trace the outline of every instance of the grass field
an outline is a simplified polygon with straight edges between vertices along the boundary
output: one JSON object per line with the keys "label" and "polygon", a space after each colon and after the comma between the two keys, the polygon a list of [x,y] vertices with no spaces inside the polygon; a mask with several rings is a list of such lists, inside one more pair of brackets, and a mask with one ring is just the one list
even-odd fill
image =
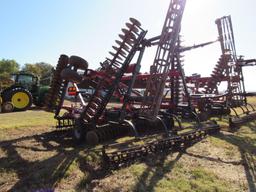
{"label": "grass field", "polygon": [[[84,145],[76,146],[72,140],[72,132],[68,131],[57,131],[52,127],[56,124],[53,118],[53,114],[38,110],[32,111],[4,114],[0,114],[0,191],[35,191],[41,189],[53,189],[57,191],[160,191],[179,191],[183,192],[192,191],[204,192],[217,191],[256,191],[255,181],[256,175],[255,164],[256,166],[256,121],[248,123],[235,132],[221,131],[219,135],[212,136],[196,144],[183,153],[164,154],[148,157],[146,161],[141,163],[136,163],[128,167],[113,171],[102,168],[100,154],[100,145],[93,148]],[[220,123],[223,127],[227,126],[226,120],[222,119]]]}

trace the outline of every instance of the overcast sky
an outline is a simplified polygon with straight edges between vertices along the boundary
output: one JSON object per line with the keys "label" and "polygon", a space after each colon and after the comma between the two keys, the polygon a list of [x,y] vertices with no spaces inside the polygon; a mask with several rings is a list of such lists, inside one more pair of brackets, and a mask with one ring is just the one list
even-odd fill
{"label": "overcast sky", "polygon": [[[20,64],[31,63],[43,61],[55,65],[60,54],[77,55],[86,59],[89,63],[90,68],[94,69],[98,67],[100,62],[104,60],[118,36],[122,28],[129,17],[133,17],[137,19],[142,23],[142,27],[148,31],[147,38],[152,37],[160,34],[166,13],[170,0],[21,0],[0,0],[0,21],[1,25],[0,36],[0,58],[10,59],[14,59]],[[187,0],[185,11],[182,24],[183,45],[187,46],[208,41],[217,39],[217,29],[215,23],[215,19],[227,15],[231,15],[233,23],[237,51],[238,55],[244,55],[247,59],[256,58],[255,44],[256,42],[256,27],[254,19],[256,18],[256,0]],[[191,51],[185,54],[185,72],[188,76],[193,73],[200,73],[204,76],[209,75],[213,69],[221,53],[219,43],[207,47]],[[255,82],[256,67],[245,68],[246,84],[248,90],[256,90],[253,80]],[[152,48],[146,51],[143,61],[142,71],[147,71],[153,61],[155,50]]]}

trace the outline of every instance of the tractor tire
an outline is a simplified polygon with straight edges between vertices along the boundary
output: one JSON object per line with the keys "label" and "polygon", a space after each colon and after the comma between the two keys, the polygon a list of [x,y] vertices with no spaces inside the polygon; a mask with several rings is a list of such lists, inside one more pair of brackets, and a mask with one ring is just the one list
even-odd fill
{"label": "tractor tire", "polygon": [[11,102],[13,104],[14,110],[15,111],[24,111],[28,109],[32,106],[33,99],[31,93],[26,89],[21,87],[17,87],[17,88],[11,90],[7,92],[6,96],[5,97],[6,100],[3,101],[7,102]]}
{"label": "tractor tire", "polygon": [[71,66],[73,66],[78,69],[86,70],[88,67],[88,62],[82,58],[78,56],[72,56],[69,58],[69,62]]}
{"label": "tractor tire", "polygon": [[14,108],[13,104],[10,102],[6,102],[2,104],[2,112],[4,113],[8,113],[13,112]]}

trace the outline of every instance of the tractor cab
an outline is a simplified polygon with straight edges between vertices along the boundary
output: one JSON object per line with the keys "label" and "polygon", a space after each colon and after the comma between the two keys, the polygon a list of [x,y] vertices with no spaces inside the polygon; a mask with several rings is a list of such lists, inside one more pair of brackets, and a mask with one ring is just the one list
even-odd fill
{"label": "tractor cab", "polygon": [[13,80],[15,85],[18,86],[24,87],[25,88],[31,92],[33,92],[31,93],[37,92],[38,84],[38,77],[30,73],[20,72],[18,73],[14,73],[11,75],[11,79]]}

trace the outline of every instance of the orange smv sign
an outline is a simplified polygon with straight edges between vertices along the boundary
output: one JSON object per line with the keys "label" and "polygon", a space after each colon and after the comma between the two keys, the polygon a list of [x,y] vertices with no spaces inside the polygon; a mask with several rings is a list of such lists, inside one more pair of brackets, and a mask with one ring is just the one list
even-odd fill
{"label": "orange smv sign", "polygon": [[77,94],[77,92],[76,87],[72,86],[73,87],[68,87],[68,95],[71,96],[76,96]]}

